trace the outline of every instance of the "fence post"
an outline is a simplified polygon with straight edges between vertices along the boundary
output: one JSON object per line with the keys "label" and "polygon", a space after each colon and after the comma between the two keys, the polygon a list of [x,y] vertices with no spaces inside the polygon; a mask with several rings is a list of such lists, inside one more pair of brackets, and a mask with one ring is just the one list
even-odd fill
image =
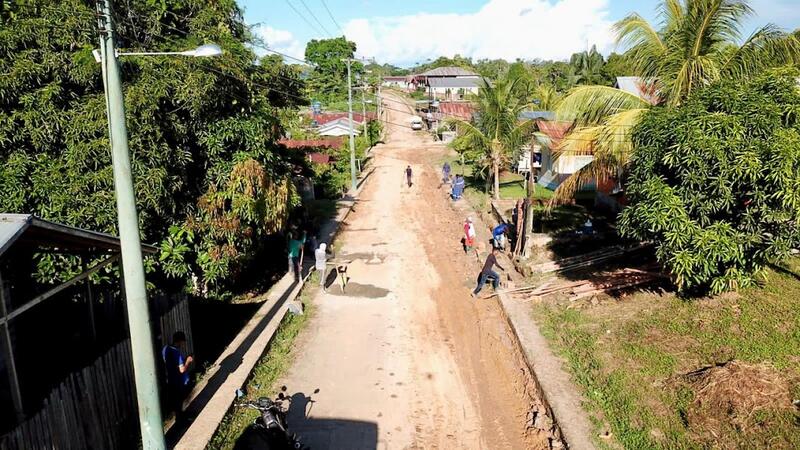
{"label": "fence post", "polygon": [[2,316],[2,335],[4,342],[4,356],[7,363],[9,379],[9,383],[13,402],[18,421],[24,420],[24,412],[18,376],[13,353],[13,346],[10,335],[8,313],[6,301],[7,301],[7,295],[2,278],[2,274],[0,274],[0,316]]}

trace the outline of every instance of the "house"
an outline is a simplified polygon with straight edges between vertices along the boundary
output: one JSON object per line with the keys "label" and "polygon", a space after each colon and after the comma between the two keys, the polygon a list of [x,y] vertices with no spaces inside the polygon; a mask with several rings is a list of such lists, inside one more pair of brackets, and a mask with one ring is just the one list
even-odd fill
{"label": "house", "polygon": [[658,104],[660,100],[660,95],[654,79],[647,80],[641,77],[629,76],[617,77],[615,83],[614,87],[621,90],[637,96],[653,105]]}
{"label": "house", "polygon": [[[113,441],[120,443],[138,442],[139,433],[135,389],[129,377],[133,370],[124,283],[121,274],[121,245],[118,237],[101,232],[79,228],[46,220],[31,214],[3,214],[0,218],[0,340],[0,444],[3,448],[84,448],[91,442],[98,448],[113,448]],[[182,330],[187,336],[187,352],[194,352],[187,296],[161,296],[151,292],[147,300],[150,314],[147,320],[153,331],[153,354],[170,341],[174,331]],[[45,255],[55,258],[74,258],[76,271],[63,278],[53,276],[44,281],[36,268]],[[45,425],[55,417],[78,426],[68,430]],[[158,255],[159,247],[143,244],[139,247],[144,254]],[[18,447],[6,436],[35,436],[36,442],[23,439]],[[102,420],[111,413],[108,405],[113,405],[114,421]],[[93,430],[104,430],[103,436],[96,436]]]}
{"label": "house", "polygon": [[382,80],[382,86],[384,87],[391,88],[408,89],[411,83],[410,77],[404,76],[385,76]]}
{"label": "house", "polygon": [[[577,154],[563,155],[557,159],[553,156],[553,149],[557,148],[572,128],[573,122],[555,121],[550,121],[542,119],[537,119],[537,125],[544,138],[544,142],[533,143],[541,145],[541,166],[540,171],[541,175],[538,180],[538,184],[552,190],[556,189],[564,180],[591,162],[593,158],[591,151]],[[583,190],[593,190],[594,186],[588,185]]]}
{"label": "house", "polygon": [[428,90],[430,99],[453,100],[461,100],[469,92],[476,94],[478,93],[483,77],[476,73],[459,67],[440,67],[412,76],[410,82],[414,87],[423,86]]}
{"label": "house", "polygon": [[484,78],[462,77],[455,77],[451,78],[443,77],[428,78],[427,84],[429,95],[434,101],[438,100],[451,101],[464,100],[468,94],[478,95],[481,86],[485,83]]}
{"label": "house", "polygon": [[[316,126],[321,126],[333,121],[341,119],[348,119],[349,115],[349,112],[331,112],[327,113],[312,114],[311,120],[316,123]],[[363,125],[365,120],[375,120],[376,116],[374,112],[368,112],[365,116],[360,113],[353,112],[353,117],[354,125],[358,126]]]}
{"label": "house", "polygon": [[354,117],[352,128],[350,123],[349,119],[345,117],[326,122],[317,129],[317,133],[321,136],[349,136],[352,129],[354,135],[359,133],[359,127],[364,123],[357,122]]}

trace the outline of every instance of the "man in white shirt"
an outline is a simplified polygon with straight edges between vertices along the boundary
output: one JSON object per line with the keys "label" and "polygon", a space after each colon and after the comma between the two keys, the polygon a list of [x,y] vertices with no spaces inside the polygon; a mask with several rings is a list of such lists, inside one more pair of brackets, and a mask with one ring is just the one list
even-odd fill
{"label": "man in white shirt", "polygon": [[326,252],[327,246],[325,243],[321,243],[318,249],[315,250],[315,267],[319,274],[320,280],[320,285],[325,292],[325,281],[327,258],[327,254]]}

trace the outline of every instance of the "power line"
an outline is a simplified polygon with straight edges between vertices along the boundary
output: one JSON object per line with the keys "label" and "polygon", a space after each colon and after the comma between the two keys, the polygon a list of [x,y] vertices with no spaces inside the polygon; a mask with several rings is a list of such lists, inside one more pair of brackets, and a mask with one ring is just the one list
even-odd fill
{"label": "power line", "polygon": [[317,33],[322,36],[323,32],[322,34],[319,29],[310,22],[290,1],[291,0],[285,0],[285,3],[290,6],[290,7],[307,25]]}
{"label": "power line", "polygon": [[333,37],[333,36],[325,27],[305,2],[304,0],[299,0],[304,7],[309,13],[311,16],[320,26],[325,32],[328,36]]}
{"label": "power line", "polygon": [[339,24],[334,17],[325,0],[321,0],[321,2],[328,14],[331,19],[336,26],[342,34],[343,37],[345,34],[342,28]]}
{"label": "power line", "polygon": [[[216,69],[212,67],[200,64],[200,66],[218,74],[243,83],[248,83],[261,88],[284,95],[288,97],[308,102],[308,98],[300,96],[276,89],[273,87],[240,78],[233,75]],[[560,141],[571,140],[569,141],[592,142],[596,140],[568,136],[560,139]],[[262,46],[257,47],[309,64],[312,64],[307,61],[292,57]],[[411,108],[411,106],[404,102],[387,98],[382,98],[383,101],[392,102]],[[386,106],[383,107],[385,109],[406,114],[414,114],[411,112]],[[165,24],[161,25],[174,30],[188,37],[188,32]],[[290,81],[295,82],[299,80],[293,78],[284,76],[280,74],[272,74],[278,77]],[[463,120],[463,117],[451,114],[439,113],[444,117],[454,118]],[[627,136],[627,134],[621,133],[610,133],[605,135],[618,136]],[[402,125],[378,118],[380,120],[393,125],[406,127]],[[367,59],[361,58],[362,61],[368,61]],[[370,96],[375,96],[375,94],[369,93]]]}

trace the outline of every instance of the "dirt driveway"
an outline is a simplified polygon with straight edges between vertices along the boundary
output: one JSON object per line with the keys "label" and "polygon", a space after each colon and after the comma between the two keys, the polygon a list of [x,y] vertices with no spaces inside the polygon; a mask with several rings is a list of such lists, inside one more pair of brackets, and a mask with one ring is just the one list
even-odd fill
{"label": "dirt driveway", "polygon": [[[432,163],[448,149],[434,143],[422,132],[412,132],[406,125],[411,115],[389,110],[389,142],[374,149],[373,171],[339,238],[341,246],[337,259],[350,261],[351,282],[345,295],[334,285],[316,298],[317,314],[297,342],[296,360],[283,382],[294,395],[289,419],[291,427],[313,449],[547,449],[546,438],[526,428],[526,417],[532,403],[523,370],[496,300],[474,300],[468,295],[480,267],[474,256],[465,256],[459,245],[463,217],[450,206],[445,189],[439,189],[438,171]],[[414,172],[414,187],[404,186],[404,168],[410,164]],[[488,231],[481,229],[478,236],[488,241]],[[400,109],[395,96],[389,106]]]}

